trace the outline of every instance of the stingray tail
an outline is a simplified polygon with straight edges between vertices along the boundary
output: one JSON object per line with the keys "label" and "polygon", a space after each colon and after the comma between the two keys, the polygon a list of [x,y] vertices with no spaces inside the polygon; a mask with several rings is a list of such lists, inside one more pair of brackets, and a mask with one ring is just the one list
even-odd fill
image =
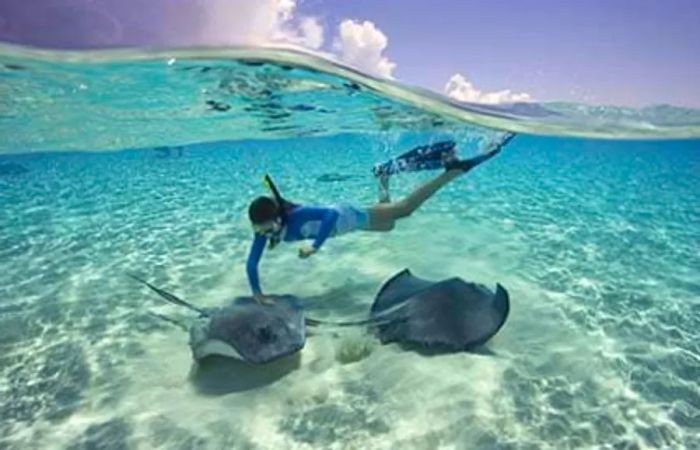
{"label": "stingray tail", "polygon": [[153,312],[149,311],[147,314],[158,319],[169,323],[185,331],[188,331],[188,327],[183,323],[176,319],[163,315]]}
{"label": "stingray tail", "polygon": [[371,318],[365,319],[346,321],[336,321],[316,319],[308,317],[304,319],[307,326],[319,327],[323,326],[330,327],[348,327],[368,325],[376,322]]}
{"label": "stingray tail", "polygon": [[210,315],[206,311],[191,304],[166,291],[163,290],[132,274],[126,274],[135,280],[145,285],[155,292],[167,301],[173,304],[187,308],[200,314],[206,316]]}
{"label": "stingray tail", "polygon": [[396,316],[395,313],[406,306],[406,303],[401,303],[380,313],[365,319],[342,321],[338,321],[315,319],[307,317],[305,321],[308,326],[346,327],[363,326],[371,325],[376,326],[382,325],[399,320]]}

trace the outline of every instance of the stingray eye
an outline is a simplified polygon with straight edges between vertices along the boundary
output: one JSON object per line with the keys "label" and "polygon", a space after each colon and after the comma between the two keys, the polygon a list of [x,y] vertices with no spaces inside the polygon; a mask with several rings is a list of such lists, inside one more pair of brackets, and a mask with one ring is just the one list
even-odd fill
{"label": "stingray eye", "polygon": [[275,337],[274,333],[270,327],[262,327],[264,328],[259,328],[257,331],[257,336],[258,338],[261,342],[266,343],[272,341]]}

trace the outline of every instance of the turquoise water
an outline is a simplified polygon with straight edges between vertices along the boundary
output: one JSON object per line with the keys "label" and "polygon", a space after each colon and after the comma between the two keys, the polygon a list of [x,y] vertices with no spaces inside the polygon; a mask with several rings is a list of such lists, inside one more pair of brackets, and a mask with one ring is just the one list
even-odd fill
{"label": "turquoise water", "polygon": [[[401,93],[341,87],[360,80],[306,69],[293,83],[276,64],[241,65],[221,76],[199,68],[177,72],[167,61],[60,63],[43,56],[7,54],[4,73],[1,122],[0,229],[0,448],[440,448],[699,448],[700,440],[700,140],[660,138],[693,134],[692,112],[676,112],[644,122],[642,112],[626,111],[627,126],[614,114],[575,116],[560,111],[556,119],[463,112],[476,120],[464,121],[449,103],[419,105]],[[521,133],[498,157],[453,182],[389,234],[357,233],[332,239],[314,257],[300,262],[293,244],[266,253],[260,269],[263,286],[268,292],[289,292],[307,299],[315,317],[342,319],[364,314],[382,282],[404,267],[425,278],[459,276],[493,286],[500,281],[510,292],[512,310],[507,324],[482,353],[426,356],[381,344],[358,329],[311,335],[300,357],[284,365],[255,370],[221,360],[195,371],[184,332],[148,316],[148,310],[175,316],[183,312],[165,304],[124,275],[132,271],[201,306],[215,306],[248,290],[244,266],[252,234],[244,213],[251,198],[265,192],[260,176],[269,170],[286,196],[298,202],[375,202],[377,192],[370,166],[415,144],[450,136],[458,140],[462,156],[475,155],[494,121]],[[391,190],[397,198],[433,174],[422,173],[397,176]],[[578,135],[626,135],[626,141],[565,135],[580,120]],[[160,145],[183,146],[166,157],[151,148]],[[349,92],[309,84],[312,77]],[[225,103],[231,108],[218,112],[208,101]],[[339,174],[340,181],[322,182],[318,177]],[[261,81],[260,69],[274,73]]]}

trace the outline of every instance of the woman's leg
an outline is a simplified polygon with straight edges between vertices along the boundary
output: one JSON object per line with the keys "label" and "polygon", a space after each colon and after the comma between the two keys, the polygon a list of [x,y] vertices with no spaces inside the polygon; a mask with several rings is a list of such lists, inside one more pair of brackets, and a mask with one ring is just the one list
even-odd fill
{"label": "woman's leg", "polygon": [[443,141],[432,144],[416,147],[382,164],[376,164],[373,169],[373,172],[378,181],[379,195],[379,203],[390,203],[389,186],[389,179],[391,175],[403,172],[411,172],[443,168],[445,163],[455,159],[455,147],[456,143],[453,141]]}
{"label": "woman's leg", "polygon": [[494,145],[490,151],[469,159],[448,161],[445,165],[447,170],[438,176],[419,187],[415,191],[405,198],[396,202],[380,203],[368,209],[369,220],[368,231],[389,231],[393,229],[396,220],[410,216],[416,210],[429,198],[433,196],[438,190],[462,174],[468,171],[499,153],[502,146],[512,138],[512,134],[506,134],[503,140],[498,144]]}
{"label": "woman's leg", "polygon": [[417,209],[429,198],[435,194],[438,190],[454,179],[463,174],[462,170],[457,169],[444,172],[431,180],[422,185],[409,195],[400,201],[389,203],[380,203],[369,208],[369,231],[389,231],[394,228],[395,221],[398,219],[408,217]]}
{"label": "woman's leg", "polygon": [[378,188],[379,192],[378,201],[380,203],[388,203],[392,200],[390,199],[389,186],[389,175],[380,175],[378,178]]}

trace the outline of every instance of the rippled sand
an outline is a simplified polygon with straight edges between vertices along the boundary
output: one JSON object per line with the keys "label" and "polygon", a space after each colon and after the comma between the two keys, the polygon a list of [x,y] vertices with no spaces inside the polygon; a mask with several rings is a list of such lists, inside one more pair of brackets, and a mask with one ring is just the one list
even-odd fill
{"label": "rippled sand", "polygon": [[[500,281],[511,293],[512,311],[505,327],[481,353],[426,356],[379,343],[359,328],[311,335],[301,355],[262,370],[220,360],[194,370],[184,332],[147,316],[148,311],[186,316],[124,276],[133,271],[198,305],[213,306],[248,291],[244,267],[251,236],[244,212],[250,197],[264,192],[260,175],[269,169],[286,196],[300,202],[352,200],[369,205],[377,194],[369,172],[372,163],[421,140],[421,136],[343,135],[335,138],[221,143],[186,148],[181,156],[161,157],[151,150],[95,154],[64,154],[5,157],[29,171],[0,177],[0,443],[6,448],[87,448],[98,443],[106,448],[578,448],[609,445],[618,448],[700,447],[700,335],[700,212],[698,142],[622,142],[518,137],[501,155],[449,186],[390,234],[355,234],[328,241],[320,253],[300,263],[294,246],[286,245],[266,254],[260,268],[263,287],[270,292],[289,292],[307,298],[314,316],[338,319],[363,315],[383,280],[405,267],[426,278],[458,276],[493,286]],[[393,183],[397,197],[431,174],[404,174]],[[463,154],[472,154],[480,133],[476,132],[464,142]],[[340,174],[340,181],[317,181],[326,174]]]}

